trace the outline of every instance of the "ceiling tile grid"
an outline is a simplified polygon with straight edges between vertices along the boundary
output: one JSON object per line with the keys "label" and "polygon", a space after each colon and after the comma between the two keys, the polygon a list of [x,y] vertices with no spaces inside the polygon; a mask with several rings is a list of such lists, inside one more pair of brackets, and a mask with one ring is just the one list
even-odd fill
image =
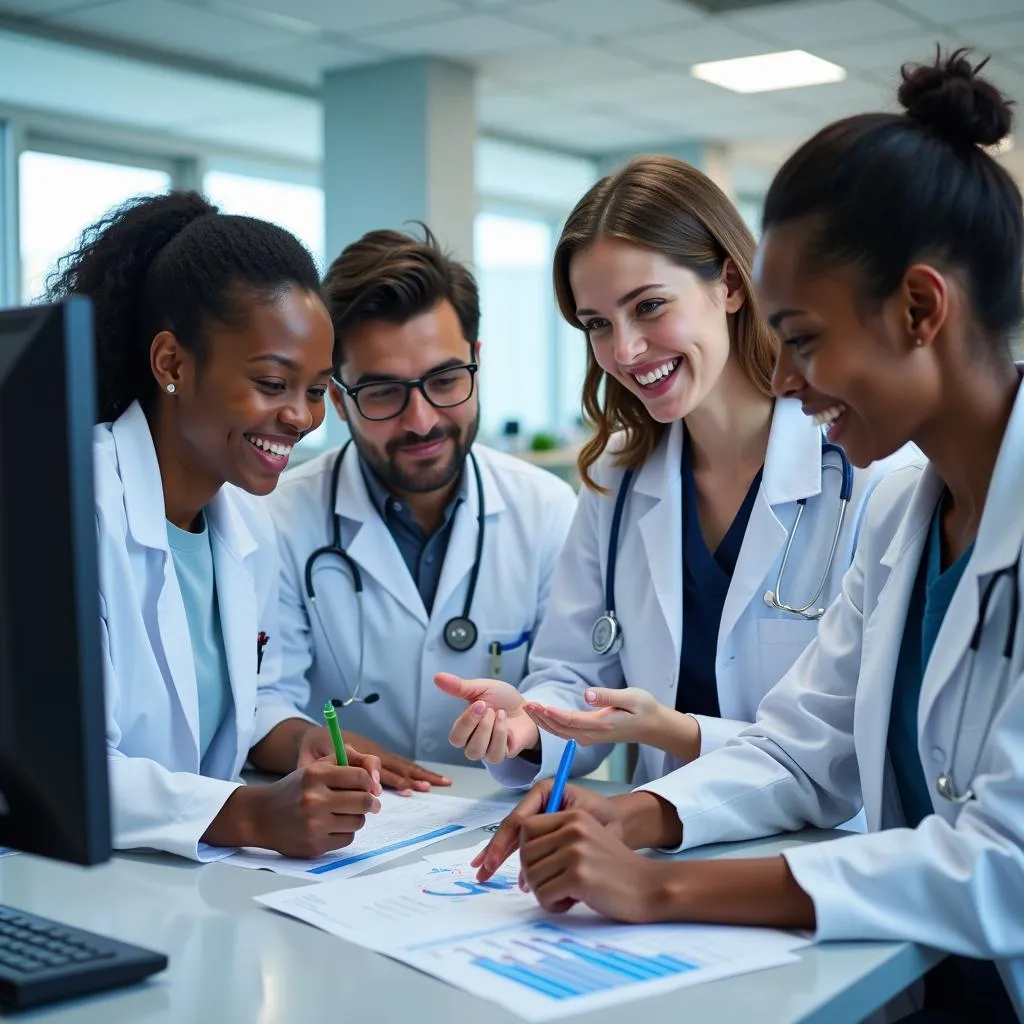
{"label": "ceiling tile grid", "polygon": [[635,34],[639,28],[648,33],[701,24],[707,20],[707,15],[674,0],[547,0],[547,2],[514,9],[506,15],[510,19],[549,31],[561,38],[583,41],[615,38],[622,35]]}
{"label": "ceiling tile grid", "polygon": [[[143,59],[159,49],[206,67],[314,91],[326,71],[376,60],[425,55],[465,62],[477,70],[481,125],[490,132],[586,152],[621,149],[642,141],[705,139],[765,140],[801,137],[829,120],[862,110],[892,108],[900,63],[931,58],[937,39],[945,46],[974,45],[979,52],[995,54],[988,72],[1004,91],[1024,102],[1024,0],[790,0],[719,16],[709,15],[684,0],[0,0],[0,26],[31,17],[35,24],[107,38],[130,57],[134,45]],[[744,96],[691,78],[693,63],[800,47],[848,69],[845,83]],[[220,117],[210,121],[209,132],[222,129],[236,141],[245,133]],[[315,130],[304,114],[295,130]],[[237,111],[239,125],[250,116],[246,107]]]}

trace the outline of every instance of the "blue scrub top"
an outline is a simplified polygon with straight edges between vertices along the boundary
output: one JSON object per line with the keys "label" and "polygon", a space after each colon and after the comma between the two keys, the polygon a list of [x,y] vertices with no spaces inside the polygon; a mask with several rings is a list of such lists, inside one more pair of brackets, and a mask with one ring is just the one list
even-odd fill
{"label": "blue scrub top", "polygon": [[[894,683],[887,747],[896,785],[908,825],[915,828],[933,809],[931,790],[918,754],[917,719],[924,672],[949,604],[971,556],[973,544],[943,572],[941,564],[941,516],[945,495],[934,513],[908,609]],[[924,976],[924,1009],[940,1012],[942,1021],[964,1022],[983,1021],[987,1024],[1012,1024],[1018,1020],[996,967],[991,961],[983,961],[951,955]]]}
{"label": "blue scrub top", "polygon": [[941,500],[933,516],[908,609],[894,683],[887,746],[907,824],[915,828],[922,819],[933,812],[931,790],[919,758],[917,721],[923,675],[944,617],[973,550],[973,544],[944,572],[941,567],[941,513],[943,505]]}
{"label": "blue scrub top", "polygon": [[680,712],[720,717],[716,672],[717,645],[723,608],[754,502],[760,486],[763,468],[758,471],[732,523],[713,554],[706,545],[700,526],[690,441],[684,430],[682,463],[683,551],[683,606],[682,645],[675,707]]}

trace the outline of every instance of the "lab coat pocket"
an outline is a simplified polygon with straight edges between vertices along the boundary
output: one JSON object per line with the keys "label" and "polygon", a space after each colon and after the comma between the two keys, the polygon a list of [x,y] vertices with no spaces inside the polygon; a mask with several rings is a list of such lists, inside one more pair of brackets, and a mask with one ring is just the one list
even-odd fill
{"label": "lab coat pocket", "polygon": [[758,629],[760,680],[765,693],[772,688],[789,670],[816,635],[818,622],[801,619],[772,619],[759,619]]}
{"label": "lab coat pocket", "polygon": [[478,647],[483,662],[478,676],[482,678],[497,678],[517,686],[526,674],[527,658],[532,639],[529,629],[509,630],[490,630],[482,629]]}

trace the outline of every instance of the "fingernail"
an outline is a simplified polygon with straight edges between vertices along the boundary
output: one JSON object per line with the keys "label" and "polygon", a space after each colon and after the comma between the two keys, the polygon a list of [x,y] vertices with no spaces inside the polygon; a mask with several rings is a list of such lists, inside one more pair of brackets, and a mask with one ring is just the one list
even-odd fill
{"label": "fingernail", "polygon": [[483,716],[486,710],[486,704],[481,701],[473,703],[472,712],[478,716]]}
{"label": "fingernail", "polygon": [[430,788],[430,784],[425,781],[418,781],[414,783],[414,788],[420,791],[428,791]]}
{"label": "fingernail", "polygon": [[506,712],[502,709],[498,710],[496,718],[498,722],[504,722],[506,718]]}
{"label": "fingernail", "polygon": [[373,802],[373,806],[372,813],[379,813],[381,809],[381,802],[375,798]]}
{"label": "fingernail", "polygon": [[452,781],[450,778],[441,776],[441,780],[442,784],[447,785],[451,785]]}
{"label": "fingernail", "polygon": [[585,699],[587,703],[593,703],[597,700],[596,693],[592,690],[587,690],[585,693]]}

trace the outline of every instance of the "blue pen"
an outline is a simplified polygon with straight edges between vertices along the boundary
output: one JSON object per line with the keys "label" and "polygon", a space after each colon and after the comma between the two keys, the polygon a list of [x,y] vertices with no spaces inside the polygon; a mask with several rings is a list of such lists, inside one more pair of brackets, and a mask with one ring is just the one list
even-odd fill
{"label": "blue pen", "polygon": [[544,813],[560,812],[565,788],[570,774],[578,742],[571,738],[567,743],[562,755],[551,792]]}

